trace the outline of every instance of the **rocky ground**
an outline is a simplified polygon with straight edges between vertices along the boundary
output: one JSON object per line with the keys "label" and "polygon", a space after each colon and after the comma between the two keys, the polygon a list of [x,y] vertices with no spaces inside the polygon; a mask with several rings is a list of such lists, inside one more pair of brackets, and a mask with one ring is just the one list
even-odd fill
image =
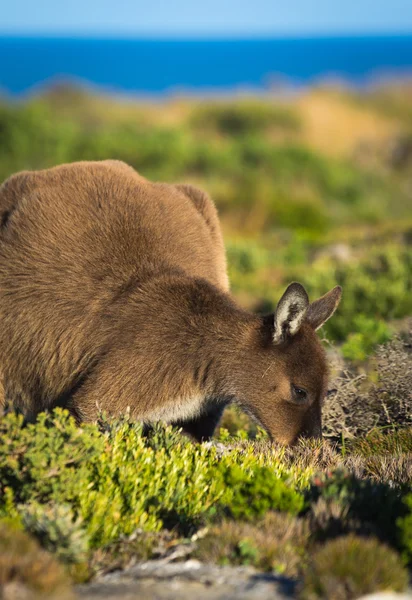
{"label": "rocky ground", "polygon": [[[103,576],[91,584],[77,586],[77,600],[135,600],[139,599],[152,600],[220,600],[284,600],[296,597],[297,585],[291,580],[270,574],[261,573],[249,567],[221,567],[203,564],[193,559],[182,562],[168,563],[163,560],[152,560],[127,569]],[[381,593],[363,597],[371,600],[399,600],[412,598],[412,589],[406,594]]]}
{"label": "rocky ground", "polygon": [[250,567],[221,567],[203,564],[193,559],[182,562],[174,563],[166,563],[162,560],[149,561],[135,566],[129,569],[106,575],[94,582],[77,588],[78,598],[84,600],[130,600],[143,597],[147,600],[170,600],[174,599],[185,600],[196,598],[196,600],[267,600],[290,598],[296,586],[292,581],[269,574],[260,573]]}

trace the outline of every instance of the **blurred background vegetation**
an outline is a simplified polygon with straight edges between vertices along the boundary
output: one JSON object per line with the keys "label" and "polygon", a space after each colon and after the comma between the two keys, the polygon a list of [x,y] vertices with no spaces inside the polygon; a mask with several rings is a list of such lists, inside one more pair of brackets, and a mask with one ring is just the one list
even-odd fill
{"label": "blurred background vegetation", "polygon": [[286,284],[294,279],[306,284],[311,297],[322,294],[338,283],[344,287],[344,297],[338,313],[324,331],[327,339],[341,342],[344,358],[363,362],[377,344],[386,341],[394,330],[402,329],[404,318],[412,313],[412,83],[396,83],[357,92],[337,87],[317,87],[287,98],[272,95],[201,100],[175,97],[147,103],[97,95],[61,84],[21,101],[0,100],[0,180],[21,169],[39,169],[70,161],[115,158],[124,160],[150,179],[174,182],[190,182],[207,190],[217,204],[224,229],[233,292],[243,306],[260,311],[271,311]]}

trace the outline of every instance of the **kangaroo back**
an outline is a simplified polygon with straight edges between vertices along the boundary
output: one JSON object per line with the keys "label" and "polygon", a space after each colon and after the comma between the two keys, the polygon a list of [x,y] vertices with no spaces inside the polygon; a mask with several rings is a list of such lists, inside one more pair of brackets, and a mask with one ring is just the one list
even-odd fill
{"label": "kangaroo back", "polygon": [[[43,171],[19,173],[6,181],[0,189],[0,282],[3,291],[0,308],[0,318],[8,334],[0,335],[0,359],[9,381],[20,380],[29,375],[30,387],[38,390],[38,396],[53,398],[90,368],[96,358],[96,348],[103,352],[111,333],[111,322],[104,317],[114,303],[124,302],[129,291],[156,277],[173,273],[202,278],[223,289],[228,287],[224,249],[216,211],[212,202],[205,194],[193,187],[151,183],[125,164],[115,161],[105,161],[98,163],[75,163]],[[40,378],[37,371],[40,364],[44,372]],[[20,388],[15,394],[25,394]]]}

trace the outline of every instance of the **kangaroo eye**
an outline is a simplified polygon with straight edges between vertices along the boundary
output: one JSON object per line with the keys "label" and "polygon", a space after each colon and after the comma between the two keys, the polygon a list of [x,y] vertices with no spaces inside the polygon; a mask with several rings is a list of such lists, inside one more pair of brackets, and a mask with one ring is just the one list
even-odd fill
{"label": "kangaroo eye", "polygon": [[306,390],[300,387],[296,386],[292,384],[292,396],[296,403],[303,404],[307,401],[308,396]]}

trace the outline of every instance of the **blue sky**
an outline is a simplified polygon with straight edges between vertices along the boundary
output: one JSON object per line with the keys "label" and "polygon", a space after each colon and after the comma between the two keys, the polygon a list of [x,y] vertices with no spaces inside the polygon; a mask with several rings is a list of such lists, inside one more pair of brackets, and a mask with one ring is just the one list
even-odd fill
{"label": "blue sky", "polygon": [[63,34],[170,37],[255,36],[334,34],[345,33],[412,33],[412,0],[191,0],[10,0],[2,3],[0,29],[1,33]]}

